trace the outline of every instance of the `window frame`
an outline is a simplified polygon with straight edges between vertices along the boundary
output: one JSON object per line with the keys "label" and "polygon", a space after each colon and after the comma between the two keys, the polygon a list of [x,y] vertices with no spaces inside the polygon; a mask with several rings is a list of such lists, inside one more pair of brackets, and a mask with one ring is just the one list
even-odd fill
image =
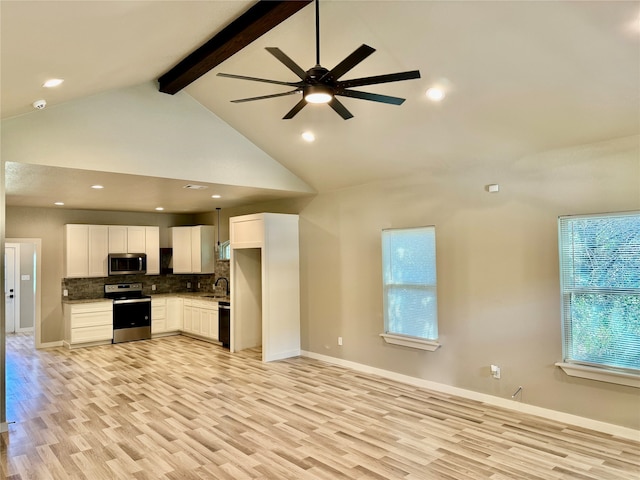
{"label": "window frame", "polygon": [[[413,290],[420,290],[431,291],[435,300],[434,321],[436,334],[438,329],[437,294],[436,230],[434,225],[427,225],[427,226],[400,228],[395,228],[383,229],[381,236],[381,248],[382,266],[381,270],[383,294],[383,311],[384,333],[379,334],[386,343],[428,351],[434,351],[441,346],[437,338],[431,338],[416,336],[390,331],[389,324],[390,324],[388,307],[391,287],[401,287],[409,288]],[[428,231],[432,238],[433,250],[428,257],[433,260],[433,265],[425,265],[430,271],[434,281],[433,283],[427,281],[420,283],[399,283],[387,282],[386,278],[390,275],[387,270],[392,268],[391,264],[387,265],[385,262],[385,234],[392,232],[414,232],[417,230],[423,230]],[[391,262],[392,257],[388,258]]]}
{"label": "window frame", "polygon": [[219,245],[218,258],[220,260],[230,260],[230,240],[226,240],[228,241],[223,242]]}
{"label": "window frame", "polygon": [[637,369],[609,365],[592,359],[588,360],[572,357],[570,345],[572,341],[574,319],[571,315],[571,304],[573,295],[588,294],[592,293],[610,295],[640,295],[640,287],[636,289],[596,286],[598,287],[587,287],[572,285],[566,285],[566,280],[572,274],[564,270],[575,263],[566,260],[575,258],[570,254],[566,259],[566,252],[573,249],[574,241],[567,245],[572,248],[568,249],[563,233],[570,221],[589,219],[599,220],[607,218],[634,216],[640,218],[640,211],[566,216],[558,217],[558,236],[561,314],[562,344],[562,361],[555,364],[570,376],[625,385],[640,388],[640,365]]}

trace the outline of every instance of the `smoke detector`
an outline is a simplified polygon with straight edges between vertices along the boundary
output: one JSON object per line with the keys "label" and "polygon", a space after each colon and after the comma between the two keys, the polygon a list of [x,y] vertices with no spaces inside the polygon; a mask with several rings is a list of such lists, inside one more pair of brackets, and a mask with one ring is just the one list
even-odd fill
{"label": "smoke detector", "polygon": [[46,106],[46,100],[42,99],[34,101],[33,103],[33,107],[38,110],[41,110],[45,108]]}

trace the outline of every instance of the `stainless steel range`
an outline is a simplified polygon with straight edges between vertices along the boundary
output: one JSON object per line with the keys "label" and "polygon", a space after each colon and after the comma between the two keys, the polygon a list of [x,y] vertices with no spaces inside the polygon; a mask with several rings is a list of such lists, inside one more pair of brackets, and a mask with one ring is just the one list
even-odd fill
{"label": "stainless steel range", "polygon": [[117,343],[151,338],[151,297],[142,294],[142,283],[125,283],[123,284],[110,284],[104,286],[104,291],[105,297],[113,299],[113,343]]}

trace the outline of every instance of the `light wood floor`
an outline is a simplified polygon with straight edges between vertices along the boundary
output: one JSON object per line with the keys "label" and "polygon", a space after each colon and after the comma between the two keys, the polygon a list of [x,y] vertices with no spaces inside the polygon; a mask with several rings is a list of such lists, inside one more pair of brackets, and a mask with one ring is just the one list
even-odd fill
{"label": "light wood floor", "polygon": [[458,479],[640,479],[640,452],[638,443],[440,394],[304,358],[262,364],[256,350],[231,355],[223,348],[181,336],[75,350],[55,349],[35,352],[31,338],[19,335],[8,337],[7,356],[8,421],[16,421],[2,437],[0,477],[12,480],[115,479]]}

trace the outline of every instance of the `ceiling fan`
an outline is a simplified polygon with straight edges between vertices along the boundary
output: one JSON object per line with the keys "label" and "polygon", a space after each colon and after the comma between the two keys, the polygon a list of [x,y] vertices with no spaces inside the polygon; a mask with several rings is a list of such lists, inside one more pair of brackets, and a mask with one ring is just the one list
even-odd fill
{"label": "ceiling fan", "polygon": [[305,71],[277,47],[269,47],[265,49],[275,57],[299,77],[301,81],[291,82],[272,80],[218,72],[218,76],[294,87],[294,90],[275,94],[232,100],[233,104],[285,96],[302,93],[302,98],[282,119],[291,119],[309,103],[326,103],[345,120],[354,117],[336,97],[342,96],[396,105],[401,104],[406,100],[402,98],[365,92],[351,89],[355,87],[400,81],[420,78],[420,72],[416,70],[341,81],[341,77],[374,52],[374,48],[363,44],[332,69],[328,70],[320,65],[319,16],[319,1],[315,0],[316,26],[316,65],[309,70]]}

